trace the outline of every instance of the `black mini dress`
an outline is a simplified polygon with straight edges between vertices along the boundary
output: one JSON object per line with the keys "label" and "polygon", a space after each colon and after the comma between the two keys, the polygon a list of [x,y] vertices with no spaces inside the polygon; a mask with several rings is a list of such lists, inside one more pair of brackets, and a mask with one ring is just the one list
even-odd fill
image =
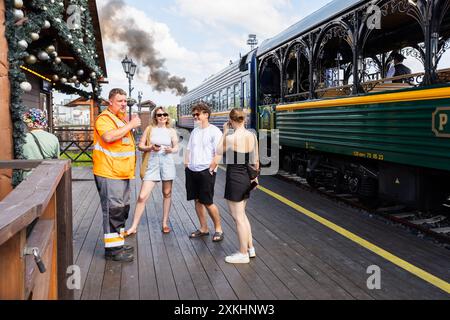
{"label": "black mini dress", "polygon": [[233,150],[233,156],[234,162],[231,164],[227,164],[226,179],[225,190],[225,194],[224,198],[231,201],[238,202],[249,198],[250,196],[251,181],[248,172],[247,166],[249,162],[250,153],[240,153]]}

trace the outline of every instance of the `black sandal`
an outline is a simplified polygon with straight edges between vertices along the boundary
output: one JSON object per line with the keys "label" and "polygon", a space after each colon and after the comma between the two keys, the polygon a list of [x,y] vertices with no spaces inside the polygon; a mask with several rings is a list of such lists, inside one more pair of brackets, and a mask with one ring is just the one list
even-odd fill
{"label": "black sandal", "polygon": [[215,232],[213,236],[213,240],[211,241],[215,242],[219,242],[223,240],[224,239],[224,235],[223,232]]}
{"label": "black sandal", "polygon": [[209,234],[209,232],[203,232],[197,229],[196,231],[192,232],[189,236],[189,238],[197,238],[205,236],[208,236]]}

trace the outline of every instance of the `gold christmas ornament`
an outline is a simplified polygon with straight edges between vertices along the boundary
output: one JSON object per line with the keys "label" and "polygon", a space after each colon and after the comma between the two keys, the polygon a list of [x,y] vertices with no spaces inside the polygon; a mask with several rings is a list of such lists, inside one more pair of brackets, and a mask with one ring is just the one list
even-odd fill
{"label": "gold christmas ornament", "polygon": [[33,32],[33,33],[30,34],[30,36],[32,40],[32,41],[36,41],[39,40],[40,37],[38,33]]}
{"label": "gold christmas ornament", "polygon": [[32,55],[30,55],[25,58],[25,62],[30,65],[34,64],[38,61],[37,60],[36,56]]}
{"label": "gold christmas ornament", "polygon": [[21,9],[23,6],[23,1],[21,0],[14,0],[14,7],[17,9]]}
{"label": "gold christmas ornament", "polygon": [[50,54],[56,51],[56,49],[54,45],[49,45],[45,50],[46,52]]}

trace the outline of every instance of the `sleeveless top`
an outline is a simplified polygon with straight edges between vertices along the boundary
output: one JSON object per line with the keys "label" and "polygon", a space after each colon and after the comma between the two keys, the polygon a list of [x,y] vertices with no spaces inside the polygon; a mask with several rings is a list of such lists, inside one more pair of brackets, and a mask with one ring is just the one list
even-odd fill
{"label": "sleeveless top", "polygon": [[150,143],[153,145],[160,145],[161,147],[160,153],[164,152],[165,147],[171,147],[172,143],[170,131],[168,128],[162,127],[163,128],[158,127],[154,127],[152,130],[150,139]]}

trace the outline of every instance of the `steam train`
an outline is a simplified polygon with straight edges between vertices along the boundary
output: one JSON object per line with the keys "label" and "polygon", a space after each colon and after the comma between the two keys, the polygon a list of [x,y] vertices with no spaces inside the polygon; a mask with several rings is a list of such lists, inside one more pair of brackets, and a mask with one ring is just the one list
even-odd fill
{"label": "steam train", "polygon": [[[249,52],[220,72],[212,76],[182,98],[178,107],[178,126],[192,130],[191,106],[200,100],[210,104],[213,110],[211,122],[221,128],[233,106],[248,110],[247,125],[258,132],[278,130],[280,141],[280,157],[283,169],[306,179],[310,185],[334,190],[341,193],[348,193],[364,199],[386,199],[425,210],[431,210],[443,205],[450,195],[450,70],[440,66],[449,62],[444,53],[450,47],[450,0],[436,1],[381,0],[377,1],[335,0]],[[405,63],[420,62],[421,72],[396,75],[392,71],[395,56],[401,56]]]}

